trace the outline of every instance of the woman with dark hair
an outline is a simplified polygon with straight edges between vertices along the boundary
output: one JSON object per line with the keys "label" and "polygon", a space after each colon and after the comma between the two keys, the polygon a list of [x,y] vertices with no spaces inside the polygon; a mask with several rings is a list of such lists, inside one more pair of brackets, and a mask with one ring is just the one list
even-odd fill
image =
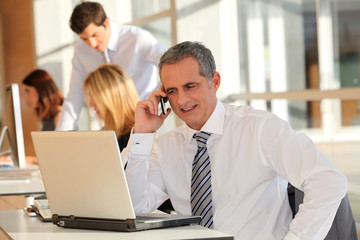
{"label": "woman with dark hair", "polygon": [[64,98],[50,74],[44,70],[36,69],[26,76],[24,80],[22,81],[24,89],[24,98],[27,105],[31,108],[35,110],[38,117],[42,122],[42,131],[50,131],[55,130],[61,111]]}

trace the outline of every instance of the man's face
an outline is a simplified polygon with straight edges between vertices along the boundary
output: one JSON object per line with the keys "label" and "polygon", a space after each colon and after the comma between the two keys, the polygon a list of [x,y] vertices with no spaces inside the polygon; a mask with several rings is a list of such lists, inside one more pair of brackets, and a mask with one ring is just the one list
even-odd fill
{"label": "man's face", "polygon": [[100,52],[104,52],[107,47],[108,42],[110,37],[111,30],[110,26],[109,21],[107,18],[104,23],[104,25],[98,26],[93,23],[91,23],[86,27],[82,33],[78,34],[81,39],[89,46]]}
{"label": "man's face", "polygon": [[192,57],[188,57],[175,64],[163,65],[161,72],[161,79],[163,83],[167,97],[175,114],[190,127],[199,131],[206,122],[214,110],[217,102],[216,92],[220,84],[220,75],[217,71],[212,78],[212,85],[210,88],[208,79],[200,75],[199,64],[197,60]]}

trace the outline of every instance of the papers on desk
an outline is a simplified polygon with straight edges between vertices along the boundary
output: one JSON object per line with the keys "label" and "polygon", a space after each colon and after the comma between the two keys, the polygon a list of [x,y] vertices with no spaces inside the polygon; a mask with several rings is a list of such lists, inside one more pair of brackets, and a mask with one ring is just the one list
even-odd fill
{"label": "papers on desk", "polygon": [[42,220],[48,222],[46,221],[51,221],[52,219],[52,214],[50,210],[51,209],[40,209],[39,212],[39,214]]}
{"label": "papers on desk", "polygon": [[47,209],[49,208],[49,204],[47,199],[36,199],[38,200],[34,200],[34,207],[37,209]]}
{"label": "papers on desk", "polygon": [[38,200],[34,200],[34,205],[32,206],[38,217],[43,221],[51,221],[52,219],[52,215],[49,206],[48,200],[46,199],[36,199]]}

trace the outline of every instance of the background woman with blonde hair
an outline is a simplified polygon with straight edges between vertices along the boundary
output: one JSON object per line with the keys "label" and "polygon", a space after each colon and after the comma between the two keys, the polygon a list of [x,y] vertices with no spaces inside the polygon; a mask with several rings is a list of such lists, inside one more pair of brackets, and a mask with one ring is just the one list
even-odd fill
{"label": "background woman with blonde hair", "polygon": [[114,130],[117,136],[120,149],[121,150],[126,147],[130,134],[132,128],[134,124],[134,116],[136,104],[139,100],[138,94],[133,82],[133,81],[124,69],[114,64],[104,64],[99,67],[88,75],[83,84],[83,92],[85,100],[89,107],[93,108],[97,114],[98,118],[102,120],[104,125],[103,130]]}

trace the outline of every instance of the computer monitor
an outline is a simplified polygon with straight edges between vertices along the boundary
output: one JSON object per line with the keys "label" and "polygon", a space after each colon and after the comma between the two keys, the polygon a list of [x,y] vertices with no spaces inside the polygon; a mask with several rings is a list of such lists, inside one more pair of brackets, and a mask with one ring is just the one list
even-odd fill
{"label": "computer monitor", "polygon": [[6,87],[5,94],[5,101],[3,106],[2,117],[3,121],[2,124],[2,128],[0,138],[0,155],[10,155],[11,158],[15,167],[25,168],[26,164],[25,157],[24,142],[22,124],[21,111],[19,91],[19,87],[18,84],[11,84]]}

